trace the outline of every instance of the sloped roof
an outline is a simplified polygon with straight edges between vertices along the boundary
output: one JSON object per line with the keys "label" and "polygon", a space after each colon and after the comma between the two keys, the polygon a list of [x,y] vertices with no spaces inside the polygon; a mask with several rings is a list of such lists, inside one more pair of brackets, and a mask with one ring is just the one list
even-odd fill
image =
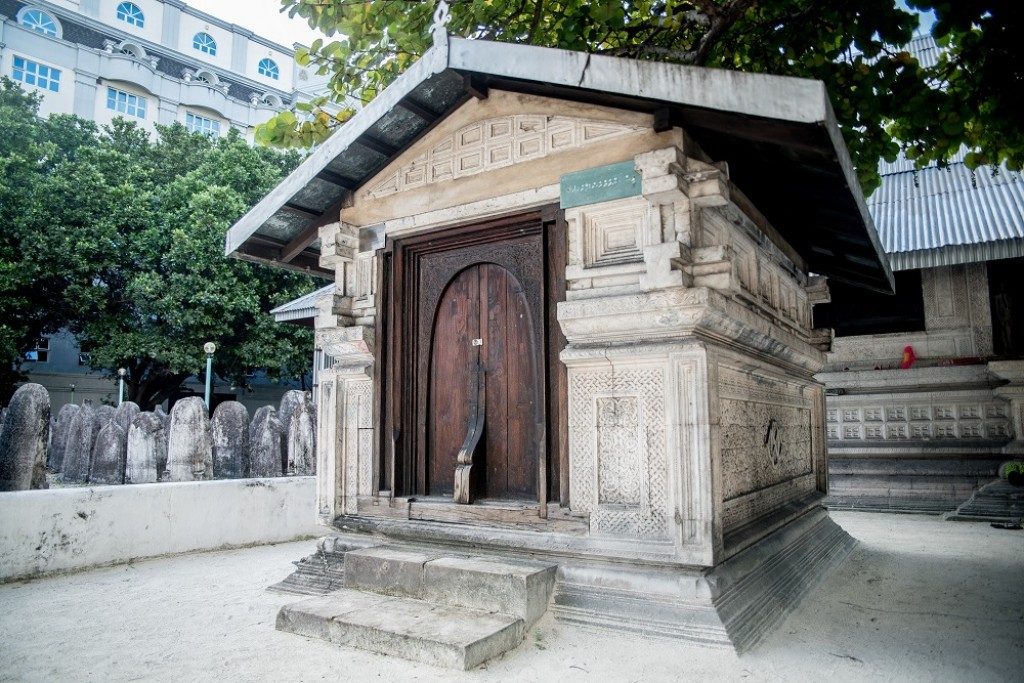
{"label": "sloped roof", "polygon": [[317,149],[305,161],[230,229],[225,243],[228,255],[332,277],[318,263],[317,228],[335,220],[345,197],[376,174],[432,126],[467,100],[471,93],[492,88],[657,114],[670,125],[683,127],[713,159],[728,161],[732,180],[805,260],[811,270],[845,282],[881,291],[891,291],[893,280],[824,88],[820,81],[626,59],[506,43],[449,38],[438,41],[422,58]]}
{"label": "sloped roof", "polygon": [[288,302],[270,311],[276,322],[286,322],[298,320],[307,320],[317,315],[316,303],[323,297],[333,294],[336,285],[333,283]]}
{"label": "sloped roof", "polygon": [[995,174],[990,167],[972,171],[962,163],[955,163],[943,168],[931,167],[916,171],[904,171],[884,176],[881,186],[867,201],[879,231],[883,246],[890,256],[893,270],[901,270],[1005,258],[1024,255],[1024,175],[1001,168]]}
{"label": "sloped roof", "polygon": [[[1002,168],[984,167],[972,172],[963,162],[967,150],[961,150],[944,168],[934,164],[916,171],[914,163],[902,155],[894,162],[880,161],[881,186],[868,198],[868,206],[893,270],[905,270],[1024,256],[1024,175]],[[916,36],[907,47],[923,65],[935,65],[940,49],[931,36]]]}

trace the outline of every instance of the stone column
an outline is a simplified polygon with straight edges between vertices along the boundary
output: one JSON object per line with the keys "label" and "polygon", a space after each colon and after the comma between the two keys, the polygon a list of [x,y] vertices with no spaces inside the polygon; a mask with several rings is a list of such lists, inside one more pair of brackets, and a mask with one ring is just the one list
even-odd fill
{"label": "stone column", "polygon": [[993,394],[1008,401],[1010,409],[1011,426],[1013,431],[1013,439],[1003,448],[1003,452],[1018,458],[1024,456],[1024,360],[994,361],[988,364],[988,371],[999,379],[1006,380],[1008,384],[993,389]]}
{"label": "stone column", "polygon": [[568,369],[570,509],[589,517],[591,536],[626,541],[641,539],[682,563],[713,566],[811,508],[823,496],[824,443],[821,387],[812,378],[824,357],[812,344],[806,275],[799,257],[730,183],[724,168],[687,156],[674,146],[637,156],[634,163],[642,178],[642,195],[566,209],[569,244],[566,301],[558,305],[558,319],[569,344],[560,356]]}

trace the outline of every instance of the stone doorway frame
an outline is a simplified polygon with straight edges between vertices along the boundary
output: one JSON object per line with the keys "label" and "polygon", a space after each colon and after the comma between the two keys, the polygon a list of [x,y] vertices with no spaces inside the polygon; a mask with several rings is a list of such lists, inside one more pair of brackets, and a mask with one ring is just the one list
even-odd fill
{"label": "stone doorway frame", "polygon": [[[373,496],[390,497],[394,505],[415,500],[422,486],[424,462],[420,461],[416,433],[401,426],[417,414],[410,410],[406,377],[410,363],[415,363],[415,333],[410,334],[416,307],[403,304],[416,289],[416,270],[421,256],[441,248],[445,250],[496,242],[529,233],[542,235],[544,295],[540,317],[543,367],[540,374],[545,402],[540,462],[538,466],[538,499],[533,505],[481,506],[466,514],[475,519],[493,516],[498,520],[510,516],[522,519],[524,513],[546,519],[550,501],[565,507],[569,505],[568,450],[568,387],[566,367],[558,356],[566,343],[556,316],[557,304],[565,300],[567,253],[567,229],[563,211],[553,204],[490,219],[471,221],[410,236],[388,237],[383,249],[376,254],[379,298],[376,320],[374,377],[376,422],[382,426],[375,441]],[[434,509],[439,501],[420,497],[422,502]],[[447,519],[453,513],[442,514]]]}

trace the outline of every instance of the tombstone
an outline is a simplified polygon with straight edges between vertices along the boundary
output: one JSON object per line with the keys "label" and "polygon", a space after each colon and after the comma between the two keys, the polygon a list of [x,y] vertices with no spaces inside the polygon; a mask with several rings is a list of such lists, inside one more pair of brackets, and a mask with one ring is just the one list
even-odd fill
{"label": "tombstone", "polygon": [[277,416],[281,426],[281,442],[282,468],[282,472],[288,472],[289,467],[288,444],[288,432],[293,412],[304,402],[308,400],[305,392],[298,390],[289,390],[284,393],[280,401]]}
{"label": "tombstone", "polygon": [[73,415],[80,411],[80,407],[75,404],[65,404],[59,411],[52,430],[48,458],[48,468],[54,472],[61,472],[68,433]]}
{"label": "tombstone", "polygon": [[315,432],[312,404],[307,398],[295,407],[286,430],[287,438],[287,464],[286,473],[290,475],[310,475],[315,474],[316,459],[315,444]]}
{"label": "tombstone", "polygon": [[214,478],[242,478],[249,475],[249,419],[248,412],[244,405],[236,401],[222,402],[215,410],[211,423],[211,430]]}
{"label": "tombstone", "polygon": [[93,454],[89,477],[89,484],[123,484],[125,480],[126,456],[126,446],[127,436],[116,420],[110,420],[99,432],[93,448]]}
{"label": "tombstone", "polygon": [[0,428],[0,491],[27,490],[31,488],[47,488],[45,475],[47,446],[50,427],[50,405],[48,392],[40,384],[28,383],[20,387],[13,395]]}
{"label": "tombstone", "polygon": [[72,415],[68,428],[61,471],[65,482],[70,483],[87,483],[91,465],[92,451],[94,440],[96,416],[91,400],[85,400],[77,412]]}
{"label": "tombstone", "polygon": [[254,434],[257,427],[260,424],[271,414],[277,415],[276,408],[271,405],[260,406],[254,413],[249,425],[250,443],[254,443]]}
{"label": "tombstone", "polygon": [[113,419],[116,413],[116,408],[106,404],[101,404],[95,408],[96,422],[96,428],[97,433],[112,419]]}
{"label": "tombstone", "polygon": [[281,442],[280,437],[281,427],[275,411],[271,407],[271,411],[266,412],[258,422],[254,420],[251,440],[250,477],[277,477],[282,476],[282,467]]}
{"label": "tombstone", "polygon": [[125,484],[153,483],[158,481],[160,472],[165,471],[167,460],[167,438],[163,420],[158,415],[148,412],[142,412],[134,418],[129,428],[127,436],[127,452],[125,476]]}
{"label": "tombstone", "polygon": [[124,432],[126,434],[135,418],[141,413],[140,408],[136,403],[129,401],[124,401],[116,409],[112,418]]}
{"label": "tombstone", "polygon": [[168,445],[166,475],[162,479],[166,481],[188,481],[212,479],[213,469],[210,424],[206,414],[206,406],[201,398],[193,396],[179,400],[172,409],[170,417],[170,432]]}
{"label": "tombstone", "polygon": [[[163,409],[162,405],[157,405],[153,412],[156,417],[162,421],[165,439],[165,451],[167,445],[166,441],[169,441],[170,431],[170,415]],[[159,470],[160,476],[163,476],[163,470]]]}

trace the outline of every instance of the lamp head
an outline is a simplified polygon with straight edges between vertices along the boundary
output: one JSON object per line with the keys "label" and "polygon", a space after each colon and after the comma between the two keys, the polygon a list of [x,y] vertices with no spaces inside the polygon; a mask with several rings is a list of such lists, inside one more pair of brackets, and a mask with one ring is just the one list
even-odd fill
{"label": "lamp head", "polygon": [[206,354],[211,355],[216,351],[216,345],[212,342],[208,342],[204,344],[203,348]]}

